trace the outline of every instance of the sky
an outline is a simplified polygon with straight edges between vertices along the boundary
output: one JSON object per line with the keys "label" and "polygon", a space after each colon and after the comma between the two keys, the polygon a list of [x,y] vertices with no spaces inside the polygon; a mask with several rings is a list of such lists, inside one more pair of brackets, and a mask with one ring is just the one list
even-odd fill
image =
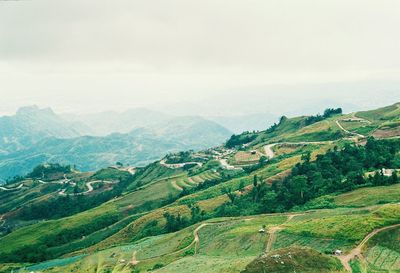
{"label": "sky", "polygon": [[223,114],[245,113],[251,111],[289,112],[293,109],[306,109],[310,103],[316,106],[321,102],[345,105],[352,109],[379,106],[400,101],[400,37],[398,29],[400,25],[400,1],[396,0],[249,0],[245,1],[229,0],[144,0],[71,0],[65,1],[43,0],[0,0],[0,114],[13,113],[20,106],[35,104],[44,107],[49,106],[59,112],[73,112],[84,113],[108,110],[121,110],[137,107],[150,107],[186,113]]}

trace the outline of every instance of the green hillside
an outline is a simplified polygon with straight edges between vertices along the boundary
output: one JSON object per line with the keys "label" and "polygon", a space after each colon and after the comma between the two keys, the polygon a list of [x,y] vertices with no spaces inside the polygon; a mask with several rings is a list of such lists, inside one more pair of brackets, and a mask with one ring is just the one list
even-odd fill
{"label": "green hillside", "polygon": [[231,137],[224,146],[175,154],[169,154],[163,159],[142,168],[130,168],[120,165],[90,173],[60,168],[48,175],[34,175],[16,180],[0,188],[0,272],[119,272],[349,272],[395,272],[400,271],[398,230],[400,222],[400,179],[400,139],[394,137],[400,115],[398,104],[380,109],[343,115],[340,109],[329,109],[323,114],[309,117],[281,118],[279,123],[264,131],[243,133]]}

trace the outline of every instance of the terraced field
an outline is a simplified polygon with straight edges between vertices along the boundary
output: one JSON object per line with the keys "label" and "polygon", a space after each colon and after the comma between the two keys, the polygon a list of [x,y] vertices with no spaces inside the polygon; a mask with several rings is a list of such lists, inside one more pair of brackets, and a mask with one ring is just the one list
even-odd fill
{"label": "terraced field", "polygon": [[[0,238],[1,254],[19,255],[20,252],[45,249],[54,256],[40,257],[36,260],[26,257],[26,261],[54,260],[29,264],[16,264],[0,265],[0,269],[21,267],[20,273],[33,271],[58,273],[65,272],[105,273],[160,272],[252,272],[250,264],[258,266],[265,261],[274,263],[274,267],[265,267],[274,272],[310,272],[316,267],[321,272],[345,272],[347,263],[340,264],[368,237],[362,253],[365,259],[348,258],[355,272],[395,272],[399,270],[398,229],[374,234],[377,230],[400,223],[400,183],[389,186],[366,187],[340,194],[359,186],[390,184],[366,183],[352,184],[348,188],[340,187],[352,178],[345,172],[334,181],[340,190],[325,191],[322,185],[328,185],[330,181],[320,179],[320,185],[313,184],[314,178],[301,170],[319,170],[316,159],[325,159],[334,167],[335,161],[324,155],[329,150],[333,150],[327,155],[342,156],[342,148],[349,143],[356,144],[354,132],[367,135],[366,127],[397,126],[392,117],[399,114],[397,106],[373,113],[361,113],[357,115],[336,115],[305,126],[307,117],[288,119],[275,130],[260,132],[246,144],[239,143],[237,148],[219,147],[220,153],[207,149],[210,160],[201,165],[169,168],[157,161],[145,168],[137,168],[134,177],[125,172],[130,178],[122,189],[105,202],[64,218],[22,223],[11,232],[4,228],[4,236]],[[73,180],[75,185],[50,181],[26,180],[18,192],[2,191],[0,195],[7,202],[0,204],[1,224],[10,223],[12,208],[42,201],[64,190],[67,198],[88,190],[88,183],[93,182],[89,197],[103,194],[122,183],[109,184],[92,181],[111,181],[122,174],[114,167],[87,175],[73,173],[64,178]],[[250,162],[255,163],[238,170],[225,169],[218,163],[233,156],[236,163]],[[384,164],[397,165],[400,157],[389,152],[390,160],[371,167],[362,167],[359,173],[376,172]],[[258,163],[259,156],[266,151],[265,146],[272,149],[269,160]],[[320,193],[303,200],[303,194],[311,187]],[[344,254],[336,258],[331,252],[338,249]],[[354,150],[362,154],[364,146],[354,146]],[[14,257],[3,255],[3,259],[14,261]],[[243,215],[234,217],[218,217],[222,215]],[[398,167],[384,165],[387,169]]]}
{"label": "terraced field", "polygon": [[[376,227],[399,221],[400,205],[385,205],[374,209],[355,212],[346,209],[338,210],[311,211],[301,215],[284,214],[214,219],[195,225],[174,233],[145,238],[135,243],[114,247],[86,256],[81,256],[48,262],[27,268],[25,272],[34,268],[42,270],[47,269],[47,272],[64,272],[79,268],[83,272],[104,272],[108,270],[120,272],[130,272],[134,269],[140,271],[159,269],[154,272],[189,272],[202,268],[207,272],[222,272],[231,268],[235,272],[240,272],[252,260],[264,252],[270,233],[276,227],[280,226],[284,229],[279,232],[272,248],[274,250],[297,246],[313,248],[321,252],[329,253],[335,249],[350,250],[372,230]],[[372,269],[374,265],[390,269],[397,268],[398,246],[395,242],[400,233],[398,228],[395,233],[391,232],[385,232],[377,235],[385,238],[374,237],[369,241],[366,258]],[[359,223],[349,226],[348,222],[344,220],[356,215],[379,218],[383,221],[364,229],[358,227]],[[318,230],[323,229],[327,219],[336,218],[340,216],[343,220],[335,222],[335,227],[329,224],[333,231],[326,235]],[[351,234],[357,234],[350,242],[337,234],[342,229]],[[265,227],[266,233],[259,233],[260,227]],[[197,230],[198,244],[194,244]],[[51,265],[57,265],[57,268],[50,268]]]}
{"label": "terraced field", "polygon": [[400,228],[398,227],[393,229],[385,230],[371,238],[363,249],[363,256],[353,261],[352,266],[354,272],[400,272],[400,248],[398,243],[400,239]]}
{"label": "terraced field", "polygon": [[173,187],[179,190],[183,190],[185,188],[191,188],[207,180],[212,180],[217,179],[220,177],[219,173],[212,171],[206,171],[197,175],[191,176],[183,176],[172,180],[171,183]]}

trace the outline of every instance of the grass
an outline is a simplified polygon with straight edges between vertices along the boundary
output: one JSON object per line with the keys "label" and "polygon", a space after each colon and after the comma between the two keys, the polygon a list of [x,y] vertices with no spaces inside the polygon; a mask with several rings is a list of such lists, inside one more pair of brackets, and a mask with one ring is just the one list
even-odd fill
{"label": "grass", "polygon": [[373,123],[381,123],[385,121],[397,118],[400,116],[400,110],[399,103],[369,111],[365,111],[357,112],[355,116],[366,119],[372,122]]}
{"label": "grass", "polygon": [[291,247],[273,251],[267,255],[263,255],[252,262],[247,266],[243,273],[258,273],[262,272],[284,273],[288,272],[311,273],[318,272],[322,273],[345,272],[339,260],[335,258],[320,253],[312,249],[308,248]]}
{"label": "grass", "polygon": [[268,239],[268,234],[259,234],[258,230],[264,225],[267,227],[280,225],[286,221],[288,217],[280,215],[282,216],[261,216],[253,218],[227,221],[209,225],[200,230],[199,235],[201,239],[201,243],[199,249],[199,253],[210,256],[235,256],[240,257],[251,256],[255,257],[261,253],[265,247],[265,244]]}
{"label": "grass", "polygon": [[[47,237],[57,235],[72,229],[83,229],[87,224],[106,217],[122,219],[138,212],[154,209],[154,207],[160,200],[168,198],[169,195],[176,195],[180,192],[173,188],[169,182],[163,180],[131,193],[126,194],[119,198],[107,202],[96,208],[61,219],[46,221],[21,228],[0,239],[0,244],[7,246],[1,249],[3,253],[9,253],[15,251],[28,244],[32,246],[39,244]],[[78,250],[67,246],[63,247],[69,251],[73,251]],[[81,246],[79,243],[76,247]],[[99,226],[99,230],[103,228]]]}
{"label": "grass", "polygon": [[261,133],[254,143],[255,145],[259,145],[262,143],[294,142],[299,142],[304,141],[309,142],[316,141],[320,141],[337,140],[345,136],[345,135],[335,122],[337,118],[342,116],[337,116],[306,126],[305,126],[304,122],[306,117],[291,118],[287,120],[273,132],[269,133],[265,132]]}
{"label": "grass", "polygon": [[276,241],[273,246],[273,249],[278,249],[285,248],[291,246],[305,247],[309,247],[319,251],[323,253],[330,253],[336,249],[349,249],[352,247],[354,242],[342,239],[322,238],[291,233],[283,231],[280,231],[277,235]]}
{"label": "grass", "polygon": [[395,203],[400,202],[400,184],[394,184],[396,185],[374,187],[362,188],[346,193],[333,197],[334,203],[338,206],[361,207],[369,206],[379,204],[391,203]]}
{"label": "grass", "polygon": [[[240,272],[254,259],[262,253],[269,234],[259,234],[258,230],[265,224],[267,232],[271,226],[281,226],[285,229],[277,234],[271,255],[267,259],[271,259],[272,254],[287,255],[289,251],[293,257],[293,261],[283,259],[284,263],[300,272],[342,272],[341,266],[336,259],[320,254],[320,252],[329,252],[337,248],[346,250],[351,248],[368,233],[375,228],[399,222],[400,216],[400,205],[382,205],[369,210],[365,209],[357,209],[339,208],[330,210],[312,211],[295,217],[287,223],[288,216],[284,214],[249,216],[245,217],[219,218],[207,220],[208,226],[203,227],[199,232],[200,242],[198,249],[198,254],[194,255],[194,248],[184,249],[190,245],[194,238],[193,231],[200,223],[174,233],[155,236],[146,237],[133,243],[127,243],[143,229],[143,225],[151,219],[156,219],[157,215],[152,215],[155,211],[141,217],[126,228],[125,233],[120,233],[116,238],[120,238],[125,234],[127,239],[125,244],[101,250],[80,259],[73,263],[51,269],[47,272],[78,272],[108,272],[146,272],[156,267],[161,267],[154,272]],[[387,254],[386,264],[394,260],[394,252],[398,251],[397,238],[400,232],[398,229],[396,234],[387,232],[378,235],[372,238],[368,245],[372,255],[379,255],[376,243],[380,247],[381,255]],[[267,268],[265,272],[288,272],[282,270],[288,268],[275,262],[266,264],[280,267]],[[168,208],[184,215],[188,213],[188,209],[183,206]],[[136,267],[128,265],[133,253],[136,253],[136,258],[141,261]],[[120,241],[114,241],[114,245],[124,243]],[[383,251],[382,248],[389,248],[391,252]],[[244,271],[248,272],[261,272],[259,271]],[[320,268],[322,264],[326,266]]]}
{"label": "grass", "polygon": [[286,231],[292,234],[311,237],[344,240],[355,243],[361,241],[367,234],[380,227],[400,222],[400,205],[385,205],[371,211],[361,211],[356,214],[348,214],[350,213],[301,220],[289,222],[287,225]]}
{"label": "grass", "polygon": [[190,256],[176,261],[156,271],[158,273],[172,273],[170,272],[179,273],[195,272],[210,273],[238,273],[242,271],[245,267],[253,258],[251,257],[213,257],[202,255],[197,255],[195,256]]}
{"label": "grass", "polygon": [[205,171],[195,175],[191,176],[183,175],[169,180],[170,182],[174,181],[176,184],[182,188],[190,188],[195,186],[207,180],[212,180],[217,179],[220,177],[219,173],[212,171]]}
{"label": "grass", "polygon": [[366,261],[365,265],[373,271],[376,270],[380,270],[388,272],[393,271],[400,271],[400,228],[396,228],[381,232],[376,235],[370,239],[364,249],[364,253]]}
{"label": "grass", "polygon": [[116,233],[126,226],[131,222],[140,217],[140,215],[133,215],[125,218],[112,225],[106,227],[84,237],[80,238],[76,240],[63,245],[50,248],[48,249],[56,256],[60,256],[66,253],[69,253],[68,256],[75,256],[74,252],[84,248],[86,248],[96,244]]}
{"label": "grass", "polygon": [[26,270],[31,272],[32,271],[42,271],[50,268],[63,266],[74,263],[79,260],[83,258],[86,255],[78,255],[80,256],[71,257],[67,258],[59,259],[52,260],[41,263],[31,266],[26,267]]}
{"label": "grass", "polygon": [[109,167],[111,168],[108,168],[102,169],[98,171],[92,176],[93,180],[95,179],[102,180],[113,180],[117,178],[122,180],[124,179],[128,179],[132,176],[128,171],[124,171],[113,168]]}
{"label": "grass", "polygon": [[240,165],[253,164],[258,163],[258,162],[260,158],[260,154],[256,153],[253,154],[253,153],[246,151],[240,151],[236,153],[230,161],[231,164],[236,164]]}

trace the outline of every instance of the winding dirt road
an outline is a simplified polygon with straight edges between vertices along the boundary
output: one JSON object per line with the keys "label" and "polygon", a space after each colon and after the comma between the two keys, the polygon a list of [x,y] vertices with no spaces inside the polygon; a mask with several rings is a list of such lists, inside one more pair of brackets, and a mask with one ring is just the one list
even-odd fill
{"label": "winding dirt road", "polygon": [[271,144],[264,146],[264,150],[265,154],[268,158],[268,159],[272,159],[275,155],[272,149],[275,146],[279,144],[280,143],[273,143],[275,144]]}
{"label": "winding dirt road", "polygon": [[200,244],[200,239],[198,233],[203,227],[213,224],[216,224],[214,223],[204,223],[202,224],[194,230],[193,235],[194,233],[194,241],[193,240],[192,244],[194,243],[195,245],[195,249],[194,253],[196,254],[198,253],[198,249]]}
{"label": "winding dirt road", "polygon": [[339,120],[336,120],[336,123],[339,128],[343,131],[348,134],[362,138],[366,138],[365,137],[364,135],[353,132],[350,131],[346,129],[340,124]]}
{"label": "winding dirt road", "polygon": [[136,256],[137,252],[138,251],[134,251],[130,262],[131,265],[136,265],[141,262],[144,261],[148,260],[152,260],[155,258],[157,258],[165,256],[169,256],[177,254],[185,251],[189,249],[195,244],[195,248],[194,253],[197,254],[198,252],[199,245],[200,241],[199,235],[198,234],[200,230],[206,226],[216,224],[218,223],[204,223],[200,225],[193,231],[194,240],[193,238],[193,240],[189,245],[183,248],[173,252],[164,254],[149,258],[141,260],[137,260]]}
{"label": "winding dirt road", "polygon": [[165,167],[172,169],[182,168],[187,165],[193,165],[195,164],[201,167],[203,164],[199,162],[188,162],[172,164],[166,163],[166,160],[164,159],[160,161],[159,164]]}
{"label": "winding dirt road", "polygon": [[272,148],[277,145],[310,145],[314,144],[317,145],[326,144],[330,144],[334,142],[332,141],[314,141],[312,142],[281,142],[269,144],[264,146],[264,148],[265,156],[266,156],[270,159],[274,158],[275,157],[275,153],[273,152]]}
{"label": "winding dirt road", "polygon": [[400,224],[397,224],[393,225],[374,230],[365,237],[358,246],[350,251],[347,255],[343,255],[339,256],[338,257],[345,268],[348,272],[353,272],[349,262],[356,257],[362,257],[362,249],[363,247],[368,241],[370,239],[377,234],[383,231],[390,229],[395,228],[400,226]]}
{"label": "winding dirt road", "polygon": [[[96,181],[92,181],[88,182],[85,184],[88,189],[88,190],[84,192],[68,194],[71,195],[86,195],[92,192],[94,189],[92,185],[93,184],[102,182],[103,183],[110,184],[114,184],[119,183],[114,181],[110,181],[94,180]],[[60,195],[66,196],[67,194],[65,193],[66,189],[64,189],[59,192]]]}
{"label": "winding dirt road", "polygon": [[18,190],[16,189],[21,189],[23,187],[23,183],[20,184],[20,185],[14,188],[7,188],[0,186],[0,190],[9,191]]}
{"label": "winding dirt road", "polygon": [[131,261],[130,264],[134,266],[138,264],[139,262],[136,258],[137,251],[134,251],[132,255]]}
{"label": "winding dirt road", "polygon": [[228,159],[219,159],[219,161],[221,165],[224,169],[231,170],[242,170],[242,168],[240,167],[234,166],[229,164],[227,160]]}
{"label": "winding dirt road", "polygon": [[302,214],[289,214],[287,215],[288,217],[286,221],[282,224],[278,226],[271,227],[268,231],[269,235],[268,241],[264,252],[266,252],[266,253],[271,251],[272,247],[276,240],[276,233],[283,229],[284,229],[284,225],[290,221],[295,217],[297,216],[304,215],[304,213],[300,213]]}

